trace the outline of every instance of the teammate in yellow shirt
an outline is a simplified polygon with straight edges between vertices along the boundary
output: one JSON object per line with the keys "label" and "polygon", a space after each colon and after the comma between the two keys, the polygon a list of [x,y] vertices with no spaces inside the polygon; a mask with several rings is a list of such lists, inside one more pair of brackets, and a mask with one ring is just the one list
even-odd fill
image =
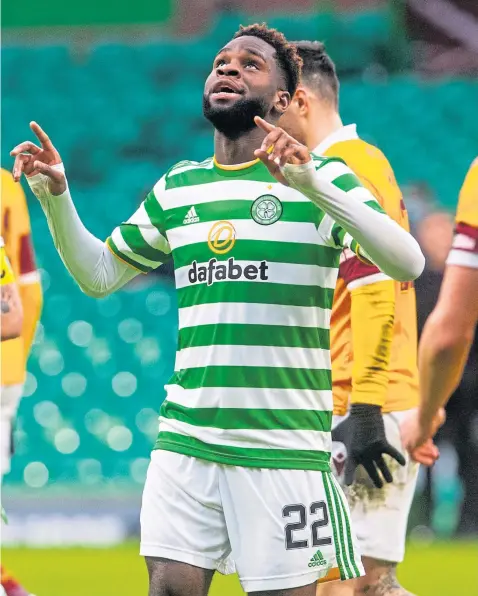
{"label": "teammate in yellow shirt", "polygon": [[459,384],[473,339],[478,319],[478,157],[472,164],[464,182],[460,195],[456,218],[456,229],[452,248],[449,255],[437,305],[426,322],[421,339],[419,352],[421,396],[418,412],[410,417],[403,429],[404,444],[412,451],[435,433],[432,422],[439,408],[444,406],[453,392]]}
{"label": "teammate in yellow shirt", "polygon": [[[1,401],[0,405],[1,439],[1,478],[10,471],[12,425],[15,418],[22,395],[26,372],[26,364],[41,310],[42,296],[39,274],[36,269],[31,239],[30,222],[25,195],[20,185],[15,183],[10,173],[1,169],[1,235],[4,241],[4,249],[11,265],[12,272],[17,283],[18,293],[23,311],[23,322],[19,334],[13,335],[14,339],[2,341],[1,358]],[[7,595],[23,596],[28,594],[2,566],[1,571],[1,584]]]}
{"label": "teammate in yellow shirt", "polygon": [[3,238],[0,237],[0,253],[1,275],[0,281],[1,289],[1,341],[12,339],[20,336],[22,328],[23,318],[23,311],[15,278],[10,264],[5,252]]}
{"label": "teammate in yellow shirt", "polygon": [[[36,269],[31,238],[30,222],[25,195],[20,185],[15,183],[10,173],[1,169],[1,234],[4,240],[6,254],[10,261],[18,285],[23,311],[23,323],[21,336],[2,345],[1,364],[1,413],[2,423],[10,425],[14,419],[22,393],[26,372],[26,364],[40,314],[42,302],[42,295],[39,275]],[[2,451],[1,472],[2,476],[10,470],[10,454]]]}
{"label": "teammate in yellow shirt", "polygon": [[[340,480],[351,486],[346,490],[367,576],[351,582],[328,584],[319,589],[320,593],[336,596],[359,594],[401,596],[409,593],[399,586],[395,573],[397,563],[403,561],[407,520],[415,487],[418,468],[401,446],[400,423],[418,403],[417,339],[415,291],[412,283],[398,283],[389,278],[370,262],[365,262],[347,248],[342,255],[331,318],[331,351],[334,401],[333,468]],[[341,158],[355,173],[393,219],[405,229],[409,229],[407,213],[390,164],[380,150],[359,138],[355,125],[344,126],[338,111],[339,84],[334,65],[321,44],[316,42],[297,42],[297,46],[303,61],[302,81],[288,110],[280,121],[280,126],[319,155]],[[428,443],[427,455],[421,460],[431,464],[437,455],[436,447]],[[338,579],[332,570],[327,579]],[[361,463],[367,472],[358,467]],[[388,483],[383,489],[383,479]]]}

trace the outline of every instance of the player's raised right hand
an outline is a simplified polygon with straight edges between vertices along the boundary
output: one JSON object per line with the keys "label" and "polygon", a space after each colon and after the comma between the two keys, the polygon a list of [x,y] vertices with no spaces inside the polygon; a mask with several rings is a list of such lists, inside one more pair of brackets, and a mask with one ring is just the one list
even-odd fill
{"label": "player's raised right hand", "polygon": [[67,190],[67,184],[65,174],[61,171],[52,167],[62,162],[60,155],[53,145],[49,137],[36,122],[31,122],[30,127],[40,143],[40,147],[29,141],[22,142],[11,151],[10,155],[15,157],[13,169],[13,177],[17,183],[20,179],[23,172],[28,177],[41,173],[48,177],[48,184],[51,194],[56,195],[60,195]]}

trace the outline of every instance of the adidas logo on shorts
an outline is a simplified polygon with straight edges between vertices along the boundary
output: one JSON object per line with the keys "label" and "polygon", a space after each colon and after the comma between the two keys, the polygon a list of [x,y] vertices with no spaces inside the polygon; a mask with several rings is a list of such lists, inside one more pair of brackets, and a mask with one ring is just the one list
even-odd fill
{"label": "adidas logo on shorts", "polygon": [[320,550],[318,550],[313,556],[310,560],[308,567],[313,567],[324,566],[328,565],[322,554]]}
{"label": "adidas logo on shorts", "polygon": [[196,210],[194,206],[192,206],[188,211],[183,221],[183,224],[190,224],[199,222],[199,218],[197,214]]}

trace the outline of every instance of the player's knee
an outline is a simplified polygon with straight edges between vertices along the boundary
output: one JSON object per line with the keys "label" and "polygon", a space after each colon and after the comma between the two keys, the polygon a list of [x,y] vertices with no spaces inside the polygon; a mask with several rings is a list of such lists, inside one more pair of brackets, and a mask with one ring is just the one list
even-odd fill
{"label": "player's knee", "polygon": [[162,559],[151,557],[147,557],[145,558],[149,576],[149,589],[148,596],[186,596],[186,590],[181,591],[181,581],[171,569],[168,561]]}
{"label": "player's knee", "polygon": [[148,596],[206,596],[212,579],[213,572],[209,570],[199,568],[188,564],[155,557],[145,557],[147,567],[149,576],[149,589]]}

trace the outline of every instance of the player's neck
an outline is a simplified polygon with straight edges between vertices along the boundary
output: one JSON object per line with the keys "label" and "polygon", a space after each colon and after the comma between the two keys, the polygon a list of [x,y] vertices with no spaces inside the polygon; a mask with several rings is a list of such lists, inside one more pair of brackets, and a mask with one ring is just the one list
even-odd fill
{"label": "player's neck", "polygon": [[317,117],[311,119],[306,142],[308,147],[312,151],[330,135],[343,127],[343,124],[339,114],[336,110],[329,110],[320,113]]}
{"label": "player's neck", "polygon": [[260,147],[265,135],[263,131],[257,128],[255,128],[234,139],[227,138],[222,132],[215,131],[214,144],[214,151],[217,162],[223,165],[233,165],[250,162],[256,159],[254,151]]}

